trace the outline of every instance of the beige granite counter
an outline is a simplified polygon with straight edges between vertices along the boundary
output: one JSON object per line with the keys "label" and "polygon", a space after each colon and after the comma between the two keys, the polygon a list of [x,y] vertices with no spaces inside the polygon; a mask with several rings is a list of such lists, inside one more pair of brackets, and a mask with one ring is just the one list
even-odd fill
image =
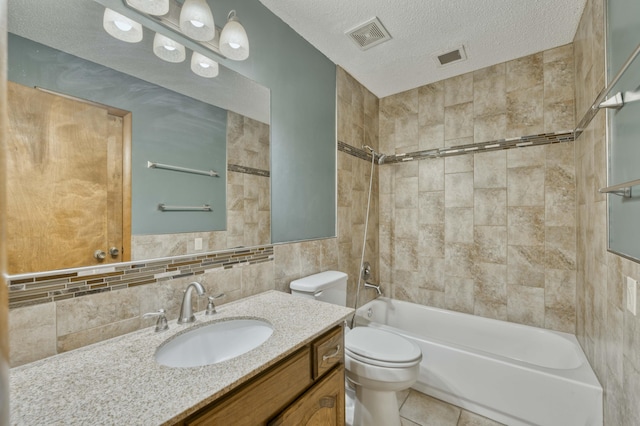
{"label": "beige granite counter", "polygon": [[[28,425],[117,424],[140,425],[169,424],[182,419],[243,383],[312,340],[320,334],[341,322],[351,313],[352,309],[298,297],[276,291],[269,291],[264,293],[217,307],[218,313],[213,316],[196,315],[197,322],[187,325],[179,325],[171,320],[168,331],[156,333],[152,327],[12,369],[11,373],[10,404],[12,425]],[[189,368],[171,368],[157,364],[154,358],[155,350],[162,342],[191,327],[233,317],[252,317],[264,319],[273,325],[274,332],[266,342],[252,351],[227,361],[208,366]]]}

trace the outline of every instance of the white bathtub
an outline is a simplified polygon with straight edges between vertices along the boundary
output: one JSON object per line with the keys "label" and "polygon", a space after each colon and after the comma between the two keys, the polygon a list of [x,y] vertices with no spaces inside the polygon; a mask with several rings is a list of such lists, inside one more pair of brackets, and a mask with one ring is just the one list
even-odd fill
{"label": "white bathtub", "polygon": [[419,378],[413,388],[424,393],[508,425],[549,425],[568,426],[603,425],[602,389],[575,337],[570,334],[557,332],[379,297],[357,310],[357,324],[389,330],[412,340],[420,346],[423,352]]}

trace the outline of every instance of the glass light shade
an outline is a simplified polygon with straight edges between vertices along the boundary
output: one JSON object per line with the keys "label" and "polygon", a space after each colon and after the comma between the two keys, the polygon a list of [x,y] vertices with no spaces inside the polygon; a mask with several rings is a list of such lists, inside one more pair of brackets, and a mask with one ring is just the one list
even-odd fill
{"label": "glass light shade", "polygon": [[218,63],[207,57],[197,52],[193,52],[191,62],[191,70],[196,74],[202,77],[209,78],[213,78],[219,75],[219,67]]}
{"label": "glass light shade", "polygon": [[186,0],[183,5],[180,14],[179,25],[182,32],[189,37],[195,40],[202,41],[207,41],[212,40],[215,36],[215,32],[214,19],[210,8],[205,0]]}
{"label": "glass light shade", "polygon": [[147,14],[159,16],[167,14],[169,11],[169,0],[126,0],[127,4],[132,7],[142,12]]}
{"label": "glass light shade", "polygon": [[142,25],[106,7],[103,18],[103,26],[106,32],[115,38],[130,43],[136,43],[141,41],[143,37]]}
{"label": "glass light shade", "polygon": [[238,20],[235,14],[235,11],[232,10],[229,14],[228,20],[221,33],[220,38],[220,49],[221,53],[230,59],[239,61],[247,59],[249,55],[249,41],[245,30]]}
{"label": "glass light shade", "polygon": [[154,54],[165,61],[176,63],[184,61],[186,57],[185,47],[171,39],[157,32],[154,38],[153,49]]}

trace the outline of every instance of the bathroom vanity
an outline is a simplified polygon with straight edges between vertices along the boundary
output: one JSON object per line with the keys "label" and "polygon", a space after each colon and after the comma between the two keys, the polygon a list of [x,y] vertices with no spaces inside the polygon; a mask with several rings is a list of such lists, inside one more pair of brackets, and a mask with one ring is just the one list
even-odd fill
{"label": "bathroom vanity", "polygon": [[[218,307],[218,313],[212,316],[196,315],[197,322],[181,326],[171,320],[169,330],[156,333],[153,327],[15,368],[11,372],[11,424],[76,424],[257,425],[344,424],[343,320],[353,311],[348,308],[293,296],[277,291],[270,291]],[[153,356],[157,348],[176,335],[207,323],[239,318],[255,318],[273,325],[273,335],[257,348],[235,358],[215,364],[190,368],[172,368],[158,364]]]}

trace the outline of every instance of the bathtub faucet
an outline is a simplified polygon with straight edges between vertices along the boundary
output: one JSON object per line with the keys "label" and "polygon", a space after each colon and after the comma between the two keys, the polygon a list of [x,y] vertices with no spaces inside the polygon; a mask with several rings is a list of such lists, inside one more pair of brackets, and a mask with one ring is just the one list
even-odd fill
{"label": "bathtub faucet", "polygon": [[371,288],[376,290],[378,294],[378,296],[382,296],[383,294],[381,290],[380,285],[376,285],[365,281],[364,286],[366,288]]}

